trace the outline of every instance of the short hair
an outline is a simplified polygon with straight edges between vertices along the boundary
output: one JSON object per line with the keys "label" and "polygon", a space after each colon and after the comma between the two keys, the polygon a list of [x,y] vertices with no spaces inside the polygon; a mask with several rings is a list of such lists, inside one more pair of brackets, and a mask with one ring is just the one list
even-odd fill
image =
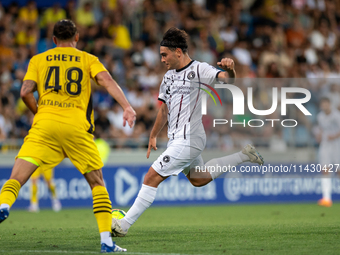
{"label": "short hair", "polygon": [[172,27],[164,34],[163,39],[160,44],[160,46],[168,47],[168,48],[173,51],[177,48],[179,48],[184,52],[182,53],[186,53],[188,49],[188,34],[183,30],[177,29],[179,28]]}
{"label": "short hair", "polygon": [[76,26],[72,20],[66,19],[62,19],[64,20],[60,20],[54,25],[53,34],[56,38],[60,40],[65,41],[72,39],[76,34],[77,33],[77,29]]}

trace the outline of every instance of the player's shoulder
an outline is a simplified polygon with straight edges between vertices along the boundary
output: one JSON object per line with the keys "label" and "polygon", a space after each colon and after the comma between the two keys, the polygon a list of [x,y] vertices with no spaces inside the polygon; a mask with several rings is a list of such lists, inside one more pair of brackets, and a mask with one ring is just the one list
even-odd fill
{"label": "player's shoulder", "polygon": [[218,70],[217,68],[206,62],[203,62],[195,61],[199,63],[196,64],[199,65],[199,69],[201,70],[205,70],[209,69]]}

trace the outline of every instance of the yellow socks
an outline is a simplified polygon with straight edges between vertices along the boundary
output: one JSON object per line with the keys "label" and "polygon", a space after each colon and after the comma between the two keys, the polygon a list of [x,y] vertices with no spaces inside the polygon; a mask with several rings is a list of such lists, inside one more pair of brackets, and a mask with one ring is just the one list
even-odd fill
{"label": "yellow socks", "polygon": [[38,187],[37,183],[32,183],[31,186],[31,204],[36,204],[38,201]]}
{"label": "yellow socks", "polygon": [[11,207],[15,201],[18,195],[19,191],[21,187],[20,183],[17,180],[11,179],[4,184],[1,190],[0,197],[0,205],[2,204],[6,204],[10,206]]}
{"label": "yellow socks", "polygon": [[97,186],[92,189],[93,202],[93,211],[95,215],[100,233],[105,232],[111,232],[111,228],[112,220],[111,212],[112,208],[108,193],[105,187],[101,186]]}
{"label": "yellow socks", "polygon": [[52,195],[52,198],[55,199],[56,199],[56,192],[55,185],[53,181],[51,181],[49,187],[50,191]]}

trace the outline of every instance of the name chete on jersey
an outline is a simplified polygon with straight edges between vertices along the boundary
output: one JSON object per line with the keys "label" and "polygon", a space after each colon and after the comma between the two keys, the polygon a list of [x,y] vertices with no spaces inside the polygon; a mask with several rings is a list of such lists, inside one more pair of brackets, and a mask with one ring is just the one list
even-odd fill
{"label": "name chete on jersey", "polygon": [[79,62],[81,61],[81,57],[79,56],[70,55],[66,54],[56,54],[54,55],[47,55],[46,58],[47,61],[72,61]]}

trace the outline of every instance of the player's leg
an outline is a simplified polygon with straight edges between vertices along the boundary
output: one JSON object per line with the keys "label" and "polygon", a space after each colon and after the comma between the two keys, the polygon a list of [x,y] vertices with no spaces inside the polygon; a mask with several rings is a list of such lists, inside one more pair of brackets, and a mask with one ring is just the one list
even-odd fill
{"label": "player's leg", "polygon": [[[197,187],[201,187],[207,185],[209,183],[213,180],[211,174],[208,172],[201,172],[193,174],[194,176],[195,177],[191,177],[189,172],[186,176],[193,186]],[[194,167],[193,169],[192,167],[191,171],[195,171]]]}
{"label": "player's leg", "polygon": [[37,168],[38,166],[35,164],[19,158],[15,161],[10,178],[3,186],[0,195],[0,223],[7,218],[9,214],[9,210],[15,201],[18,195],[20,189],[27,181],[31,175]]}
{"label": "player's leg", "polygon": [[86,179],[90,186],[92,191],[93,201],[93,210],[98,226],[101,238],[102,252],[127,251],[119,247],[112,242],[111,233],[111,228],[112,218],[111,214],[112,208],[110,198],[105,186],[101,169],[99,170],[94,170],[84,174],[85,179]]}
{"label": "player's leg", "polygon": [[200,155],[190,166],[191,168],[189,173],[185,173],[188,179],[194,186],[198,187],[203,186],[207,184],[221,175],[225,173],[223,166],[225,166],[229,169],[243,163],[248,162],[257,163],[262,165],[264,162],[262,157],[255,148],[254,146],[248,144],[239,152],[226,156],[220,158],[216,158],[209,161],[203,165],[203,161]]}
{"label": "player's leg", "polygon": [[39,167],[38,169],[34,171],[34,172],[31,176],[30,181],[31,179],[31,194],[30,205],[28,209],[28,211],[33,212],[39,212],[39,205],[38,200],[39,202],[38,195],[38,179],[39,181],[40,174]]}
{"label": "player's leg", "polygon": [[118,236],[125,236],[128,230],[136,221],[143,213],[146,209],[150,207],[154,200],[156,196],[158,186],[161,182],[167,178],[162,176],[153,169],[153,167],[150,167],[147,174],[145,175],[141,190],[140,190],[136,199],[134,203],[130,209],[129,209],[124,218],[120,220],[120,224],[116,224],[113,221],[112,231]]}
{"label": "player's leg", "polygon": [[[241,163],[250,161],[249,157],[241,152],[223,157],[219,158],[215,158],[207,162],[206,164],[191,164],[191,168],[189,173],[186,176],[193,186],[198,187],[204,186],[221,175],[225,173],[223,170],[223,166],[231,167],[235,167]],[[203,159],[202,162],[203,163]]]}
{"label": "player's leg", "polygon": [[[59,140],[61,139],[58,137],[59,131],[56,127],[57,122],[54,122],[50,120],[40,120],[33,125],[25,139],[24,143],[19,152],[17,157],[9,180],[4,185],[0,197],[0,215],[5,208],[9,209],[16,199],[21,186],[25,184],[34,171],[40,166],[44,165],[44,167],[53,167],[62,161],[64,156]],[[4,220],[2,216],[0,216],[0,221]]]}
{"label": "player's leg", "polygon": [[326,171],[323,171],[321,181],[322,194],[322,198],[319,200],[318,201],[318,205],[328,207],[332,206],[332,200],[331,196],[332,186],[332,179],[329,172],[328,172],[329,169]]}
{"label": "player's leg", "polygon": [[86,179],[90,186],[92,191],[93,201],[93,211],[96,218],[99,230],[101,237],[101,243],[104,243],[112,247],[111,230],[111,209],[112,211],[111,203],[108,192],[105,187],[101,170],[95,170],[84,174],[85,179]]}
{"label": "player's leg", "polygon": [[62,207],[60,202],[58,198],[57,197],[55,185],[53,179],[54,173],[54,169],[52,168],[53,169],[48,169],[44,171],[43,172],[43,176],[51,193],[51,196],[52,208],[55,212],[59,212],[60,211]]}
{"label": "player's leg", "polygon": [[190,149],[188,145],[190,141],[185,141],[173,142],[173,141],[168,144],[168,148],[157,158],[149,169],[144,178],[143,184],[134,203],[122,220],[112,219],[112,232],[117,236],[125,236],[128,230],[142,214],[153,202],[156,196],[158,185],[167,178],[172,175],[178,175],[186,167],[190,165]]}
{"label": "player's leg", "polygon": [[[322,171],[321,184],[322,194],[322,198],[318,201],[318,205],[328,207],[332,206],[331,192],[332,188],[332,181],[330,173],[328,172],[329,168],[328,167],[332,159],[331,155],[332,151],[331,150],[330,151],[328,146],[321,145],[320,148],[319,153],[320,163],[322,168],[327,168],[327,170],[326,171]],[[335,150],[333,150],[337,152],[339,151]]]}
{"label": "player's leg", "polygon": [[105,187],[101,168],[104,167],[97,148],[93,140],[93,136],[84,130],[78,128],[70,125],[64,124],[62,128],[64,132],[63,138],[63,144],[64,152],[75,166],[84,176],[91,187],[93,199],[93,210],[98,226],[101,238],[101,251],[104,252],[127,251],[114,244],[111,237],[111,228],[112,218],[111,213],[112,209],[109,195]]}

